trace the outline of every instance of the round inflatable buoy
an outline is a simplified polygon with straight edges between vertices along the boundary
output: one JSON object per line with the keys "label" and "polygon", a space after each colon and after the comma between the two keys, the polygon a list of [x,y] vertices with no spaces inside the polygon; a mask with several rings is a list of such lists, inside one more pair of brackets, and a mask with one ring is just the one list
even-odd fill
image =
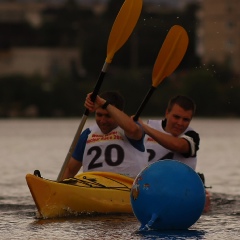
{"label": "round inflatable buoy", "polygon": [[202,181],[196,172],[188,166],[178,161],[165,159],[151,164],[139,173],[135,179],[131,191],[131,204],[134,214],[141,224],[140,230],[146,230],[150,229],[155,230],[174,230],[187,229],[195,223],[200,217],[203,211],[205,203],[205,190]]}

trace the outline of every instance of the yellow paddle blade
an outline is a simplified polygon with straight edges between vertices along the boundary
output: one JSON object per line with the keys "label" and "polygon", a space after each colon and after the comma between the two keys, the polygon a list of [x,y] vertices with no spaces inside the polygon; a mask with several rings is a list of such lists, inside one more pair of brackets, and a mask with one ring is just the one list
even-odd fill
{"label": "yellow paddle blade", "polygon": [[111,64],[114,55],[116,51],[120,49],[127,40],[131,34],[139,18],[141,12],[142,6],[142,0],[125,0],[115,20],[110,33],[108,41],[106,62]]}
{"label": "yellow paddle blade", "polygon": [[178,66],[182,60],[186,52],[188,45],[189,40],[188,37],[187,33],[184,28],[178,25],[174,25],[170,30],[160,50],[156,60],[154,66],[152,74],[152,87],[156,87],[160,84],[163,79],[167,77],[174,72],[174,71]]}

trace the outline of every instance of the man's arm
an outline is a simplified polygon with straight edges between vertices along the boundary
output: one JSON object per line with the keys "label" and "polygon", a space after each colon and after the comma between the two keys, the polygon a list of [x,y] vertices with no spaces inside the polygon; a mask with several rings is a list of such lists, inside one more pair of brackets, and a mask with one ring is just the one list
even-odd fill
{"label": "man's arm", "polygon": [[80,169],[82,165],[82,160],[84,151],[86,144],[87,138],[90,132],[89,127],[82,132],[82,133],[79,138],[73,153],[68,163],[62,178],[61,180],[65,179],[66,178],[74,177]]}
{"label": "man's arm", "polygon": [[82,162],[76,160],[72,157],[71,157],[64,173],[62,179],[60,179],[60,181],[64,179],[73,177],[77,174],[80,169],[82,165]]}
{"label": "man's arm", "polygon": [[126,136],[131,139],[138,140],[142,138],[143,136],[143,130],[140,125],[139,125],[131,118],[126,114],[122,111],[121,111],[114,106],[110,104],[109,104],[106,109],[112,118],[114,118],[117,123],[124,131]]}
{"label": "man's arm", "polygon": [[164,147],[172,151],[177,152],[182,154],[187,153],[191,150],[190,149],[189,142],[185,139],[180,137],[176,137],[171,135],[166,134],[155,129],[144,123],[141,123],[146,134],[153,138],[154,140]]}
{"label": "man's arm", "polygon": [[[141,126],[140,126],[134,122],[132,118],[131,118],[126,114],[125,113],[114,106],[110,104],[109,103],[105,109],[108,111],[109,114],[124,131],[126,136],[131,139],[136,140],[140,140],[143,136],[143,132]],[[96,98],[95,102],[93,103],[90,98],[91,94],[88,94],[86,99],[85,106],[87,108],[92,112],[96,110],[98,108],[103,106],[106,102],[106,100],[98,96]]]}

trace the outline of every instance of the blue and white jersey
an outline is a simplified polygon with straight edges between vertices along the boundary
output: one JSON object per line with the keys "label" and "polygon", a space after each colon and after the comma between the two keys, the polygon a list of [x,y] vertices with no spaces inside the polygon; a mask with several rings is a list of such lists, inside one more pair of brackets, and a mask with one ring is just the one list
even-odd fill
{"label": "blue and white jersey", "polygon": [[77,160],[82,162],[83,168],[83,172],[90,171],[96,171],[113,172],[122,174],[131,177],[135,178],[140,171],[148,165],[148,160],[144,145],[144,137],[140,140],[132,140],[126,137],[124,133],[124,130],[119,127],[116,128],[107,134],[103,134],[97,124],[95,124],[84,131],[81,135],[78,142],[74,152],[73,157]]}

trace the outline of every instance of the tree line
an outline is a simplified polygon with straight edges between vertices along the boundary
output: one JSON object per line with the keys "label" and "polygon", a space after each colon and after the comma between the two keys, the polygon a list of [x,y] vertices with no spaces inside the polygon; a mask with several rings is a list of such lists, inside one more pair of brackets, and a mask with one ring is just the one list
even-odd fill
{"label": "tree line", "polygon": [[[114,20],[123,1],[110,1],[106,12],[100,15],[95,15],[93,11],[80,8],[75,1],[70,0],[60,9],[47,9],[43,11],[43,24],[35,29],[26,22],[16,24],[1,24],[0,28],[3,36],[0,40],[0,47],[4,49],[16,46],[77,47],[82,51],[82,62],[87,74],[81,75],[74,68],[69,72],[60,72],[48,79],[38,75],[28,77],[19,75],[4,76],[0,78],[0,117],[73,117],[82,115],[84,109],[83,104],[87,93],[93,90],[106,56],[106,50],[107,40]],[[184,11],[158,12],[148,12],[144,6],[139,20],[133,33],[127,42],[116,54],[104,80],[101,91],[112,90],[119,90],[126,99],[126,112],[134,115],[151,85],[151,77],[153,66],[159,50],[169,29],[176,24],[183,26],[187,31],[189,36],[189,46],[183,61],[174,73],[163,81],[156,90],[148,103],[142,114],[148,116],[163,115],[168,99],[172,96],[178,94],[184,94],[193,98],[197,105],[196,116],[221,117],[231,116],[240,117],[240,109],[237,105],[240,100],[239,93],[240,88],[239,77],[235,75],[227,65],[219,65],[213,62],[207,66],[201,64],[200,60],[195,51],[196,47],[196,27],[197,23],[196,14],[199,5],[191,4]],[[11,27],[12,31],[6,31]]]}

